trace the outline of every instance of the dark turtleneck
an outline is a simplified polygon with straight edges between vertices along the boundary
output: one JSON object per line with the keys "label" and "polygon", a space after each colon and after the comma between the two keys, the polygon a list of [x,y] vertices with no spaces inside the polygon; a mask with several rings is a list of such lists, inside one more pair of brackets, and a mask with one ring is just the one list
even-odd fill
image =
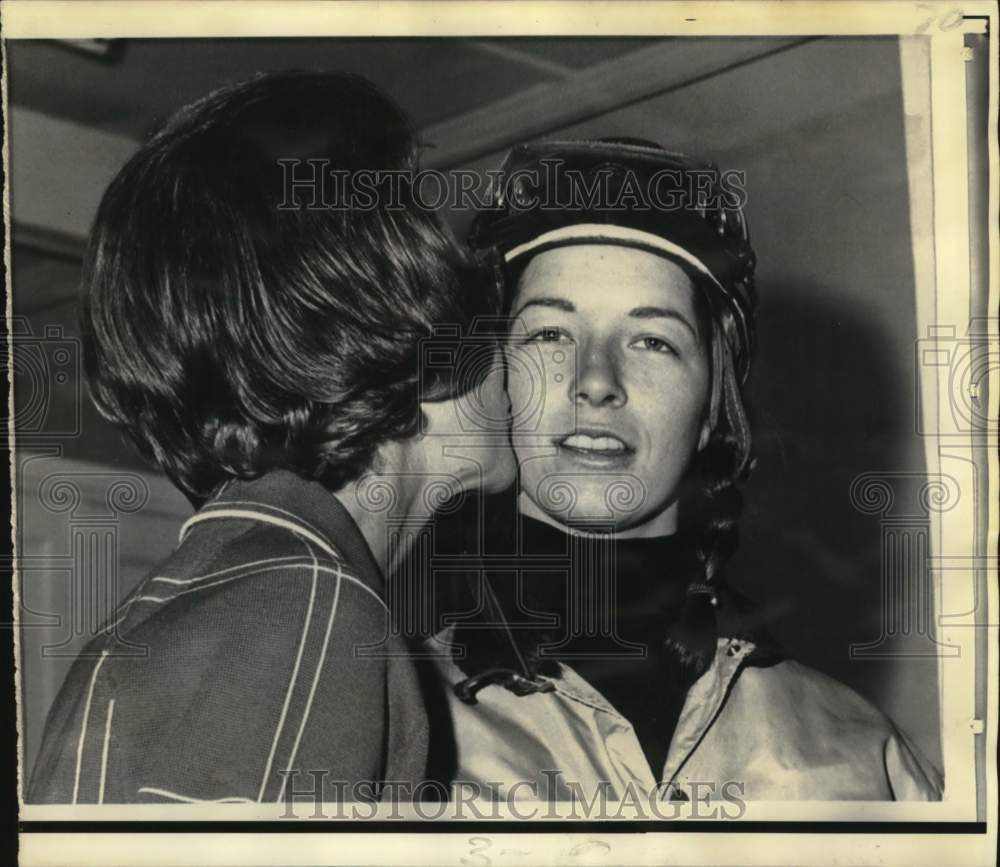
{"label": "dark turtleneck", "polygon": [[[538,672],[553,672],[555,660],[572,667],[604,696],[632,725],[655,776],[661,772],[687,689],[674,666],[674,657],[663,648],[666,630],[681,608],[697,564],[690,546],[678,536],[631,539],[612,537],[581,537],[521,515],[522,543],[517,572],[506,570],[490,574],[490,584],[509,621],[523,625],[513,631],[524,657],[535,662]],[[544,625],[544,614],[557,615],[562,626]],[[559,642],[559,648],[539,651],[539,646]],[[615,580],[609,580],[613,561]]]}

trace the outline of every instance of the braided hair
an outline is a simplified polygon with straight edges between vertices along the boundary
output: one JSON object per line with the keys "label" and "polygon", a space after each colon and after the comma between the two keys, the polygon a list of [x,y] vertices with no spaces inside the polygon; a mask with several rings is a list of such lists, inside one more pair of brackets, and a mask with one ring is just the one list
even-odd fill
{"label": "braided hair", "polygon": [[705,446],[695,454],[680,493],[678,531],[693,547],[699,570],[691,579],[683,606],[666,631],[665,648],[673,656],[679,681],[690,684],[709,668],[714,658],[719,632],[716,616],[719,594],[724,585],[724,568],[738,546],[738,524],[744,504],[741,488],[752,467],[752,443],[742,392],[735,375],[731,356],[725,344],[720,323],[713,319],[711,329],[712,365],[711,434]]}

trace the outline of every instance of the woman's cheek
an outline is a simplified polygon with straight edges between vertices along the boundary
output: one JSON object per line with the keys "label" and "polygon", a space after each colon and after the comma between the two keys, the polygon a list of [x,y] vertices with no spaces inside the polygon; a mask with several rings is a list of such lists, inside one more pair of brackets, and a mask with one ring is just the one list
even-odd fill
{"label": "woman's cheek", "polygon": [[532,408],[533,394],[537,389],[538,367],[528,363],[524,352],[515,350],[507,352],[507,378],[506,389],[511,405],[512,425],[514,430],[520,430],[531,424]]}
{"label": "woman's cheek", "polygon": [[[574,348],[570,345],[559,344],[554,346],[536,347],[536,351],[522,354],[519,359],[518,370],[510,375],[511,398],[515,413],[520,408],[525,416],[535,419],[535,428],[541,432],[554,433],[562,430],[565,425],[558,422],[572,403],[567,396],[576,376]],[[551,428],[554,423],[558,428]]]}

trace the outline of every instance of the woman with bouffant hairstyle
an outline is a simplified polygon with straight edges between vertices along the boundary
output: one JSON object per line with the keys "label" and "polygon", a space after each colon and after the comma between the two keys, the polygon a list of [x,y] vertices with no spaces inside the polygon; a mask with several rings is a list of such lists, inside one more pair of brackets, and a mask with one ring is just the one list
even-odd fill
{"label": "woman with bouffant hairstyle", "polygon": [[[96,407],[181,488],[198,510],[181,528],[179,548],[136,589],[75,663],[51,711],[27,800],[65,803],[278,801],[320,780],[369,783],[370,797],[379,797],[379,781],[422,780],[427,756],[427,722],[414,671],[388,624],[382,574],[403,551],[388,546],[384,515],[364,492],[367,479],[392,487],[399,520],[427,520],[430,487],[450,493],[508,485],[514,466],[506,441],[470,428],[469,419],[502,417],[507,407],[499,364],[478,364],[475,381],[421,363],[421,348],[441,322],[467,329],[478,315],[496,313],[495,281],[458,250],[433,215],[415,206],[398,180],[416,169],[414,137],[402,112],[366,79],[336,73],[292,72],[263,76],[219,90],[182,109],[124,166],[103,197],[86,259],[81,318],[87,373]],[[396,172],[392,198],[376,185],[364,210],[326,200],[326,182],[358,173]]]}

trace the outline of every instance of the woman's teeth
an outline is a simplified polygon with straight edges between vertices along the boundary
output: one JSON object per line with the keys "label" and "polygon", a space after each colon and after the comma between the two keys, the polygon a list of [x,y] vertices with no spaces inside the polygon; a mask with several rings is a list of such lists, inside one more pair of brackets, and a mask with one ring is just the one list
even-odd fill
{"label": "woman's teeth", "polygon": [[621,440],[611,437],[592,437],[580,434],[575,434],[564,439],[562,444],[578,450],[600,452],[625,452],[627,447]]}

